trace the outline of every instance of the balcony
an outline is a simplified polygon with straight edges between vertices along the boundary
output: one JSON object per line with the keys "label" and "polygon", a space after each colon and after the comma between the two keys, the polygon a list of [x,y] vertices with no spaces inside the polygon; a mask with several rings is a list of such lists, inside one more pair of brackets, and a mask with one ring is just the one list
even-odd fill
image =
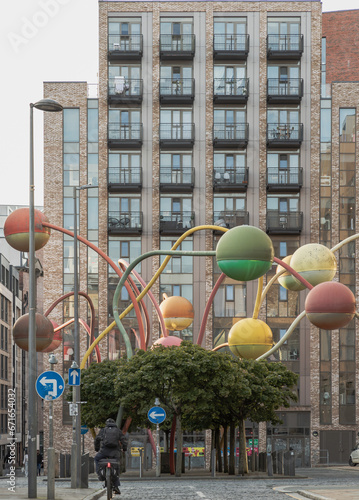
{"label": "balcony", "polygon": [[215,34],[214,37],[213,58],[217,61],[222,60],[246,60],[248,55],[249,49],[249,35],[247,34],[228,35],[222,34]]}
{"label": "balcony", "polygon": [[108,38],[108,59],[111,61],[137,61],[141,60],[143,53],[143,34],[129,35],[119,35],[110,34]]}
{"label": "balcony", "polygon": [[195,50],[195,35],[189,34],[176,35],[174,34],[164,34],[160,36],[160,57],[161,61],[168,60],[191,60],[194,58]]}
{"label": "balcony", "polygon": [[185,193],[192,192],[194,187],[194,169],[192,168],[173,169],[169,168],[160,168],[160,192]]}
{"label": "balcony", "polygon": [[231,79],[221,78],[223,79],[214,79],[213,96],[213,102],[216,104],[244,104],[247,102],[249,93],[249,79],[245,78],[241,78]]}
{"label": "balcony", "polygon": [[234,227],[244,225],[248,225],[249,221],[249,213],[246,211],[236,210],[238,211],[215,211],[213,215],[213,224],[217,226],[229,228],[230,229]]}
{"label": "balcony", "polygon": [[273,210],[267,212],[267,234],[288,234],[297,235],[301,233],[303,226],[303,212],[282,212]]}
{"label": "balcony", "polygon": [[248,129],[249,131],[248,123],[234,124],[219,123],[213,125],[213,148],[246,148],[248,141]]}
{"label": "balcony", "polygon": [[193,104],[195,92],[195,86],[194,79],[178,79],[160,78],[160,104]]}
{"label": "balcony", "polygon": [[231,170],[224,168],[220,168],[216,167],[218,168],[214,168],[213,177],[213,190],[216,192],[244,192],[247,190],[248,182],[248,168],[240,168]]}
{"label": "balcony", "polygon": [[181,235],[189,229],[194,227],[194,212],[166,212],[160,212],[160,234],[165,235]]}
{"label": "balcony", "polygon": [[303,96],[303,79],[289,79],[285,80],[281,79],[267,79],[267,102],[270,104],[299,104]]}
{"label": "balcony", "polygon": [[128,212],[110,211],[108,215],[108,234],[113,235],[140,235],[142,232],[142,218],[143,220],[142,212]]}
{"label": "balcony", "polygon": [[303,35],[294,35],[296,34],[288,35],[271,34],[267,36],[267,59],[286,60],[298,60],[301,58],[303,51]]}
{"label": "balcony", "polygon": [[109,79],[108,88],[108,104],[123,104],[127,106],[135,105],[139,105],[142,103],[143,93],[143,83],[142,79],[129,79],[127,80],[123,77],[115,77]]}
{"label": "balcony", "polygon": [[122,192],[131,193],[136,193],[141,192],[142,186],[142,168],[108,168],[108,191],[116,193]]}
{"label": "balcony", "polygon": [[303,184],[303,168],[291,168],[287,169],[271,168],[267,168],[267,190],[270,192],[280,192],[295,193],[299,192]]}
{"label": "balcony", "polygon": [[291,124],[269,123],[267,126],[267,148],[294,148],[298,149],[303,141],[303,124],[300,123],[296,124]]}
{"label": "balcony", "polygon": [[108,147],[115,149],[140,149],[142,145],[143,132],[141,123],[130,124],[110,123],[108,125]]}
{"label": "balcony", "polygon": [[168,124],[160,124],[159,134],[160,144],[161,149],[190,149],[194,146],[195,130],[195,125],[191,123],[177,124]]}

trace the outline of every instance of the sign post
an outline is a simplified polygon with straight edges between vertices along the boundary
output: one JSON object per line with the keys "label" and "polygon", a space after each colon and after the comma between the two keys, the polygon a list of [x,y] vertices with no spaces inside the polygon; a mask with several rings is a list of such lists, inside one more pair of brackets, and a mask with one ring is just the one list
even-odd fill
{"label": "sign post", "polygon": [[[160,465],[160,433],[159,424],[163,422],[166,418],[166,413],[164,409],[159,406],[153,406],[148,412],[148,418],[150,422],[156,424],[157,443],[156,450],[156,477],[159,477],[161,468]],[[159,404],[157,398],[155,404]]]}

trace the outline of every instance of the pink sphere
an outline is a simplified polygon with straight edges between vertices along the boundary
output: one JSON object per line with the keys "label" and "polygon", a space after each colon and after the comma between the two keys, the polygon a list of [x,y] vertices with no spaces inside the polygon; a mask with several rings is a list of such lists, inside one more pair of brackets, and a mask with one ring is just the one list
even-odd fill
{"label": "pink sphere", "polygon": [[165,347],[180,346],[181,342],[182,344],[182,339],[179,338],[174,336],[168,336],[166,337],[162,337],[155,341],[152,347],[154,347],[160,345],[164,346]]}

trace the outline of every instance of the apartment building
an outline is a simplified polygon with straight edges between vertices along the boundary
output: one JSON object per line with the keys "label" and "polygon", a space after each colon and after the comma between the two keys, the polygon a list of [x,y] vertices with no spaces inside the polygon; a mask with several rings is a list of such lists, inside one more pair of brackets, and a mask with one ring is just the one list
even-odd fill
{"label": "apartment building", "polygon": [[[324,65],[322,58],[322,15],[320,2],[211,1],[121,2],[99,0],[99,75],[98,96],[89,96],[87,82],[44,82],[44,97],[55,99],[64,106],[63,114],[45,114],[45,212],[52,224],[74,231],[74,196],[78,197],[78,233],[109,255],[115,263],[120,258],[129,262],[152,249],[169,249],[187,229],[207,223],[231,228],[243,224],[257,225],[271,237],[277,258],[289,256],[300,246],[314,241],[332,246],[356,229],[354,223],[344,231],[341,227],[340,199],[348,209],[347,163],[342,165],[343,175],[336,171],[322,134],[328,123],[328,111],[334,103],[321,93]],[[297,403],[281,413],[283,424],[273,428],[264,424],[247,430],[258,438],[260,451],[294,448],[298,466],[309,466],[326,460],[345,461],[358,427],[351,408],[356,397],[341,400],[342,415],[352,415],[346,423],[339,423],[339,358],[333,359],[341,336],[352,343],[355,326],[348,333],[319,331],[304,319],[275,357],[299,375]],[[159,303],[163,294],[184,296],[192,302],[196,316],[192,325],[177,334],[196,343],[203,313],[220,271],[212,257],[174,257],[151,290]],[[225,342],[233,322],[253,314],[258,282],[239,283],[226,277],[219,287],[206,326],[203,346],[209,350]],[[88,294],[96,308],[96,332],[101,332],[113,321],[112,300],[119,276],[92,250],[79,245],[80,290]],[[74,251],[72,238],[55,230],[44,251],[44,308],[74,288]],[[304,307],[306,293],[291,292],[274,283],[258,316],[269,324],[277,342]],[[196,232],[181,243],[181,250],[214,250],[221,233],[210,230]],[[64,426],[60,428],[62,450],[71,448],[71,421],[66,400],[55,402],[55,413]],[[100,346],[101,355],[112,360],[124,353],[125,347],[119,331],[114,329]],[[67,328],[58,370],[66,376],[72,361],[73,337],[71,327]],[[66,298],[50,317],[59,324],[73,317],[73,297]],[[135,269],[148,283],[163,260],[152,256]],[[354,288],[353,259],[340,266],[339,278]],[[134,348],[138,324],[132,311],[123,322]],[[340,456],[328,443],[333,432],[340,432],[346,443]],[[161,335],[155,311],[149,305],[152,342]],[[184,436],[188,445],[208,444],[204,434]],[[91,311],[81,298],[79,317],[89,321]],[[352,344],[345,344],[353,358],[342,373],[357,369]],[[81,356],[90,343],[86,331],[81,329]],[[121,311],[129,304],[129,297],[125,289],[120,300]],[[352,110],[347,116],[345,128],[353,130]],[[332,195],[338,185],[344,194]],[[137,460],[129,458],[128,467],[135,466]],[[275,268],[266,276],[266,282],[275,274]],[[91,183],[95,187],[74,190]],[[135,438],[146,443],[145,435]],[[354,109],[353,100],[346,107]]]}

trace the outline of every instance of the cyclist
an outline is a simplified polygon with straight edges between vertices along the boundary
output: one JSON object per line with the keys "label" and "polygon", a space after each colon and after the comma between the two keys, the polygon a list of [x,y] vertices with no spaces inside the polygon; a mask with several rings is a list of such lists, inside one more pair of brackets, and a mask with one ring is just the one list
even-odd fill
{"label": "cyclist", "polygon": [[[99,462],[101,459],[112,458],[117,459],[120,464],[121,456],[121,448],[120,443],[121,443],[123,451],[127,451],[127,440],[125,436],[117,426],[115,422],[111,417],[106,420],[106,426],[100,430],[94,441],[95,450],[97,453],[94,459],[96,467],[96,473],[98,474],[99,480],[103,480],[99,470]],[[115,493],[120,494],[119,485],[120,487],[120,479],[117,475],[113,485]]]}

